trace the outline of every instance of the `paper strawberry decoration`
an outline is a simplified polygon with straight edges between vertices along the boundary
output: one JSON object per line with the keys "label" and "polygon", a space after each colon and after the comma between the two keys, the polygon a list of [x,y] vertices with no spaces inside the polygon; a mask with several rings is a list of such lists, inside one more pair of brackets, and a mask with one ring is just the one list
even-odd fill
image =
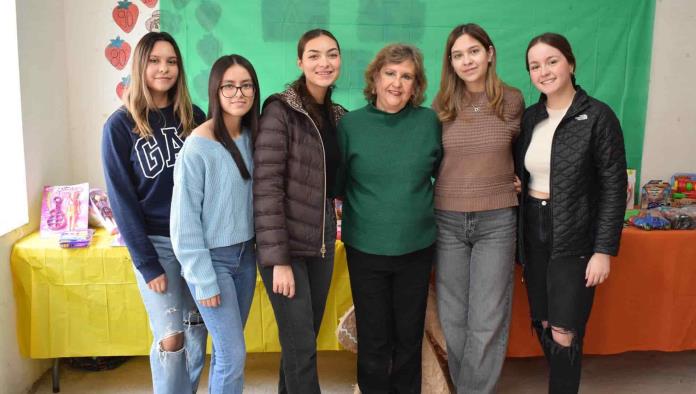
{"label": "paper strawberry decoration", "polygon": [[131,51],[131,48],[129,44],[118,36],[114,39],[110,40],[110,44],[105,48],[105,57],[116,69],[121,70],[125,67],[129,59]]}
{"label": "paper strawberry decoration", "polygon": [[118,83],[116,87],[116,93],[120,100],[122,98],[124,91],[129,85],[130,83],[130,75],[127,76],[122,78],[121,82]]}
{"label": "paper strawberry decoration", "polygon": [[143,4],[150,8],[154,8],[157,3],[158,0],[141,0]]}
{"label": "paper strawberry decoration", "polygon": [[136,24],[139,13],[138,7],[128,0],[118,1],[118,5],[114,8],[112,12],[112,16],[117,25],[126,33],[131,32]]}

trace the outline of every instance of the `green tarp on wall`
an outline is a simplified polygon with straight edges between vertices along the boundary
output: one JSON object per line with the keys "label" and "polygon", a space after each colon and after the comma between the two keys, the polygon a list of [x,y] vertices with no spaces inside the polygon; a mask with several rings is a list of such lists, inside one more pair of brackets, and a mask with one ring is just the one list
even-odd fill
{"label": "green tarp on wall", "polygon": [[526,45],[533,36],[548,31],[564,34],[572,44],[577,60],[577,82],[590,94],[608,103],[616,112],[624,129],[629,167],[640,169],[648,90],[655,0],[593,0],[575,1],[505,0],[474,1],[468,0],[170,0],[161,0],[161,27],[174,35],[181,48],[194,102],[205,110],[207,106],[207,82],[210,66],[222,54],[237,53],[249,58],[258,72],[263,98],[281,89],[300,74],[296,66],[296,42],[304,31],[318,27],[330,30],[339,39],[342,50],[342,71],[334,96],[334,100],[351,109],[363,106],[363,71],[375,53],[387,43],[398,41],[415,44],[423,51],[428,79],[427,99],[425,105],[429,105],[437,90],[445,41],[450,30],[459,23],[476,22],[488,31],[498,50],[498,72],[507,83],[522,90],[528,105],[538,99],[538,93],[530,82],[524,66]]}

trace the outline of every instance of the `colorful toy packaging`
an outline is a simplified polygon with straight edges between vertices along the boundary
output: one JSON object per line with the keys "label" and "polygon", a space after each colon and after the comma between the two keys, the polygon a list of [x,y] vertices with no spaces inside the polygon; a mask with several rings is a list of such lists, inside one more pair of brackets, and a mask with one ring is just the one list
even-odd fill
{"label": "colorful toy packaging", "polygon": [[673,175],[670,182],[672,188],[671,205],[674,207],[682,207],[696,205],[696,174],[684,173],[678,173]]}
{"label": "colorful toy packaging", "polygon": [[647,230],[666,229],[670,229],[670,222],[666,219],[654,209],[649,210],[641,210],[637,215],[633,216],[629,219],[629,224],[642,229]]}
{"label": "colorful toy packaging", "polygon": [[71,231],[67,231],[61,234],[59,240],[59,245],[63,248],[76,248],[87,247],[91,243],[92,237],[95,231],[92,228],[87,230]]}
{"label": "colorful toy packaging", "polygon": [[627,169],[627,186],[626,209],[628,210],[634,208],[635,204],[635,195],[636,173],[636,169]]}
{"label": "colorful toy packaging", "polygon": [[645,230],[664,230],[668,229],[679,230],[691,230],[696,229],[696,205],[681,208],[669,207],[662,207],[646,210],[641,210],[637,215],[631,216],[628,220],[629,224]]}
{"label": "colorful toy packaging", "polygon": [[104,227],[110,235],[114,235],[118,233],[118,229],[115,220],[113,216],[113,212],[110,206],[107,194],[103,190],[96,188],[90,190],[89,195],[89,221],[90,225],[95,226]]}
{"label": "colorful toy packaging", "polygon": [[336,238],[337,240],[341,240],[341,235],[342,213],[342,200],[338,199],[334,199],[335,207],[335,211],[337,222],[337,233]]}
{"label": "colorful toy packaging", "polygon": [[672,207],[663,207],[659,208],[659,211],[662,216],[670,222],[671,229],[680,230],[685,230],[696,229],[696,205],[694,206],[690,206],[678,208]]}
{"label": "colorful toy packaging", "polygon": [[62,233],[70,231],[86,231],[88,228],[88,200],[89,188],[87,182],[82,184],[62,186],[44,186],[41,212],[40,235],[44,237],[60,236]]}
{"label": "colorful toy packaging", "polygon": [[643,186],[641,190],[640,207],[642,209],[650,209],[669,205],[671,189],[670,184],[659,180],[651,180]]}

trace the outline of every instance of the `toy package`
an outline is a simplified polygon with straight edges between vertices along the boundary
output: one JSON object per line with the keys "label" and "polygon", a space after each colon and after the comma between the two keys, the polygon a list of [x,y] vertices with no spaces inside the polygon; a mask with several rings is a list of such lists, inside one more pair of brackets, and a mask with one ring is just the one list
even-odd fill
{"label": "toy package", "polygon": [[87,247],[91,242],[93,235],[95,231],[92,228],[87,230],[69,231],[63,232],[60,236],[59,241],[59,245],[63,248],[76,248]]}
{"label": "toy package", "polygon": [[682,207],[684,208],[666,207],[662,207],[646,210],[640,210],[637,215],[632,216],[628,219],[628,223],[636,227],[646,230],[670,229],[675,230],[691,230],[696,229],[696,206]]}
{"label": "toy package", "polygon": [[101,189],[95,188],[90,190],[89,195],[89,221],[90,225],[97,227],[97,226],[105,228],[109,234],[113,235],[118,233],[118,229],[113,214],[113,212],[110,206],[107,194]]}
{"label": "toy package", "polygon": [[658,210],[654,209],[647,210],[641,209],[637,215],[633,216],[629,220],[629,224],[642,229],[647,230],[665,230],[670,229],[671,225],[669,220],[663,217],[663,216]]}
{"label": "toy package", "polygon": [[670,183],[672,190],[671,205],[675,207],[682,207],[696,205],[696,174],[684,173],[677,173],[672,176]]}
{"label": "toy package", "polygon": [[82,184],[61,186],[44,186],[41,213],[40,233],[42,237],[46,237],[59,236],[63,233],[69,231],[79,231],[88,229],[88,200],[89,188],[87,182]]}
{"label": "toy package", "polygon": [[335,207],[335,211],[337,222],[337,233],[336,238],[337,240],[341,240],[341,236],[342,214],[342,200],[340,199],[334,199]]}
{"label": "toy package", "polygon": [[671,190],[670,184],[659,180],[651,180],[642,187],[640,202],[641,200],[640,209],[650,209],[669,205],[669,201]]}
{"label": "toy package", "polygon": [[635,193],[636,173],[636,169],[627,169],[627,186],[626,209],[634,209],[635,203]]}
{"label": "toy package", "polygon": [[671,229],[680,230],[685,230],[696,229],[696,206],[688,206],[679,208],[671,207],[661,207],[659,210],[661,215],[670,222]]}

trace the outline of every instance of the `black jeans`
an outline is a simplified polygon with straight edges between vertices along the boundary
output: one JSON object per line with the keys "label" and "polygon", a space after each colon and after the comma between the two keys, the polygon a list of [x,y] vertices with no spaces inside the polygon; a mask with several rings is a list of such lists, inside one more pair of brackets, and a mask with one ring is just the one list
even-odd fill
{"label": "black jeans", "polygon": [[[525,231],[525,252],[526,260],[525,275],[532,322],[549,365],[549,394],[576,394],[579,389],[581,374],[583,340],[593,301],[595,287],[585,287],[585,273],[590,256],[564,256],[551,259],[552,237],[552,200],[543,200],[527,196],[524,221]],[[571,345],[566,347],[559,344],[553,339],[552,327],[563,332],[570,332],[574,335]],[[548,328],[542,327],[542,321],[548,321]]]}
{"label": "black jeans", "polygon": [[589,318],[594,297],[595,287],[586,287],[585,272],[591,255],[558,257],[551,260],[552,234],[551,200],[541,200],[528,196],[525,208],[525,255],[527,259],[525,270],[525,276],[532,320],[547,321],[551,325],[575,332],[582,333]]}
{"label": "black jeans", "polygon": [[333,205],[327,201],[325,240],[327,252],[324,258],[319,257],[295,259],[292,263],[295,286],[295,295],[292,299],[273,292],[273,267],[258,267],[272,306],[278,327],[281,352],[278,393],[283,394],[317,394],[321,392],[317,372],[316,351],[316,342],[324,312],[333,272],[335,247],[336,225]]}
{"label": "black jeans", "polygon": [[429,280],[434,258],[434,246],[399,256],[387,256],[365,253],[346,245],[351,287],[355,308],[358,343],[358,384],[362,394],[385,393],[420,393],[421,385],[421,349]]}

